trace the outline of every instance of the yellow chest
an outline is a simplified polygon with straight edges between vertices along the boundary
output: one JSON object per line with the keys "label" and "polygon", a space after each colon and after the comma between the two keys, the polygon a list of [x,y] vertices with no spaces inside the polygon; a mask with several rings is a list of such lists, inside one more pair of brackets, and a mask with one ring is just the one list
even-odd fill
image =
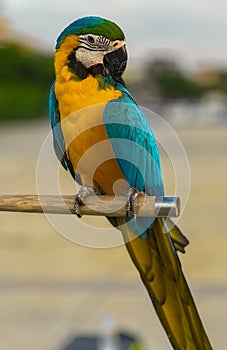
{"label": "yellow chest", "polygon": [[111,100],[119,98],[121,95],[121,91],[115,90],[113,86],[109,86],[108,88],[100,90],[98,80],[91,76],[88,77],[88,78],[81,81],[76,81],[75,79],[71,79],[66,82],[60,82],[56,81],[55,88],[55,92],[57,100],[58,100],[60,116],[61,120],[73,113],[84,108],[94,105],[99,104],[106,103]]}
{"label": "yellow chest", "polygon": [[[76,173],[80,174],[83,185],[93,185],[97,187],[101,186],[106,193],[113,194],[113,185],[117,180],[122,179],[122,175],[117,165],[112,147],[108,139],[103,122],[103,115],[106,103],[113,99],[118,99],[121,95],[121,91],[115,89],[111,86],[106,89],[100,89],[98,81],[94,77],[89,77],[82,81],[77,81],[72,79],[65,83],[57,81],[55,85],[55,93],[58,101],[61,123],[61,127],[64,138],[67,156],[70,160]],[[121,192],[124,190],[120,186]]]}

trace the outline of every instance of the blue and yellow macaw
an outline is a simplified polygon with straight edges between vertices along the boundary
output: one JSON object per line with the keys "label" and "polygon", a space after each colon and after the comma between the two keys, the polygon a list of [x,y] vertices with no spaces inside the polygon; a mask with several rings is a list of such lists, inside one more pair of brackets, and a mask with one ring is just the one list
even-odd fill
{"label": "blue and yellow macaw", "polygon": [[83,202],[84,197],[93,191],[103,194],[112,194],[127,191],[129,198],[127,209],[132,211],[133,219],[128,217],[111,219],[111,223],[121,230],[129,254],[139,272],[160,320],[174,349],[179,350],[209,350],[211,347],[181,268],[177,250],[184,252],[184,247],[189,243],[178,228],[173,226],[164,218],[136,218],[135,214],[137,193],[142,192],[149,195],[164,196],[164,190],[158,150],[153,132],[146,118],[126,88],[122,78],[127,62],[127,55],[125,37],[122,31],[114,22],[98,17],[85,17],[77,20],[68,26],[60,35],[57,40],[55,58],[56,79],[50,92],[50,114],[55,151],[64,168],[69,170],[73,177],[82,187],[75,199],[75,210],[79,217],[80,212],[79,207]]}

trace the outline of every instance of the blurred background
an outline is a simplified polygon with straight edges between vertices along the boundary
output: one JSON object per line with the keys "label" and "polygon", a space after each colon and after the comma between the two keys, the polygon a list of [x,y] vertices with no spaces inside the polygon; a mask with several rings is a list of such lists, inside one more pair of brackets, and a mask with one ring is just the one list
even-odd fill
{"label": "blurred background", "polygon": [[[184,146],[190,163],[191,173],[191,189],[186,209],[180,219],[179,225],[191,242],[186,255],[180,257],[187,277],[214,349],[224,349],[227,344],[226,326],[227,322],[227,277],[226,273],[227,259],[227,198],[227,68],[226,23],[227,3],[222,0],[191,1],[187,3],[178,0],[162,1],[135,0],[123,2],[119,0],[106,4],[105,0],[75,2],[59,0],[55,1],[0,0],[0,172],[0,193],[36,193],[36,168],[39,151],[50,130],[48,118],[48,93],[54,78],[53,59],[55,41],[62,29],[76,18],[86,15],[100,15],[114,20],[123,28],[128,42],[129,62],[125,78],[126,83],[136,100],[142,105],[161,115],[174,129]],[[96,249],[76,245],[60,236],[48,222],[44,215],[0,213],[0,348],[6,350],[18,349],[51,350],[77,349],[79,342],[86,338],[88,343],[96,340],[96,336],[101,334],[107,342],[113,340],[108,349],[155,350],[171,348],[155,314],[137,273],[124,248]],[[164,157],[162,161],[167,189],[171,188],[172,180],[169,174],[173,173],[170,161]],[[65,192],[74,193],[75,187],[69,175],[62,170],[61,179]],[[43,180],[48,188],[52,180],[51,165],[47,162]],[[116,347],[120,339],[125,341],[125,348]],[[89,345],[80,345],[80,349],[90,350]],[[100,349],[106,349],[102,342]]]}

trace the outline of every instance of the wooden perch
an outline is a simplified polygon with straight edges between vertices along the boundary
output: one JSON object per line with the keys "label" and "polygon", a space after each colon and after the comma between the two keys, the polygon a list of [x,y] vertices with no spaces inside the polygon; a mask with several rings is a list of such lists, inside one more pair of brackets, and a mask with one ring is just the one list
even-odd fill
{"label": "wooden perch", "polygon": [[[74,203],[75,195],[65,195],[61,196],[53,195],[0,195],[0,211],[17,212],[42,213],[61,214],[69,214],[74,213]],[[85,205],[81,207],[81,215],[91,215],[113,217],[126,217],[126,212],[125,208],[126,200],[126,196],[120,196],[101,195],[97,196],[90,196],[85,199]],[[138,195],[138,216],[141,217],[157,216],[166,217],[177,217],[180,213],[180,202],[179,197],[157,197]]]}

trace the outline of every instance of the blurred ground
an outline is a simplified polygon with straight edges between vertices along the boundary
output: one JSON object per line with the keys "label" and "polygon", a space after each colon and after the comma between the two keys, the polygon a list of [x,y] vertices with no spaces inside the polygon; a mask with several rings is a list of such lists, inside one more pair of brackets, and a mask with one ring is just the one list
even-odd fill
{"label": "blurred ground", "polygon": [[[118,327],[134,332],[143,339],[148,350],[171,349],[167,339],[161,327],[135,269],[129,259],[124,247],[108,249],[97,249],[87,248],[74,244],[60,236],[49,224],[44,215],[0,213],[0,348],[6,350],[28,350],[61,350],[70,338],[80,333],[94,333],[101,328],[100,323],[103,315],[111,315],[118,321]],[[190,195],[187,207],[180,221],[180,226],[191,242],[186,255],[181,256],[183,267],[199,308],[206,328],[215,349],[224,349],[227,345],[226,325],[227,321],[227,276],[226,272],[227,260],[227,217],[226,213],[227,195],[226,177],[227,169],[227,126],[220,125],[207,128],[191,128],[176,130],[184,145],[190,161],[192,181]],[[1,154],[0,193],[36,193],[35,181],[37,156],[43,140],[49,131],[47,123],[38,121],[28,124],[21,124],[13,128],[11,125],[1,126],[0,135]],[[62,173],[69,189],[73,192],[72,182],[66,174]],[[51,170],[47,165],[48,177],[51,182]],[[163,164],[165,168],[168,176],[168,165]]]}

